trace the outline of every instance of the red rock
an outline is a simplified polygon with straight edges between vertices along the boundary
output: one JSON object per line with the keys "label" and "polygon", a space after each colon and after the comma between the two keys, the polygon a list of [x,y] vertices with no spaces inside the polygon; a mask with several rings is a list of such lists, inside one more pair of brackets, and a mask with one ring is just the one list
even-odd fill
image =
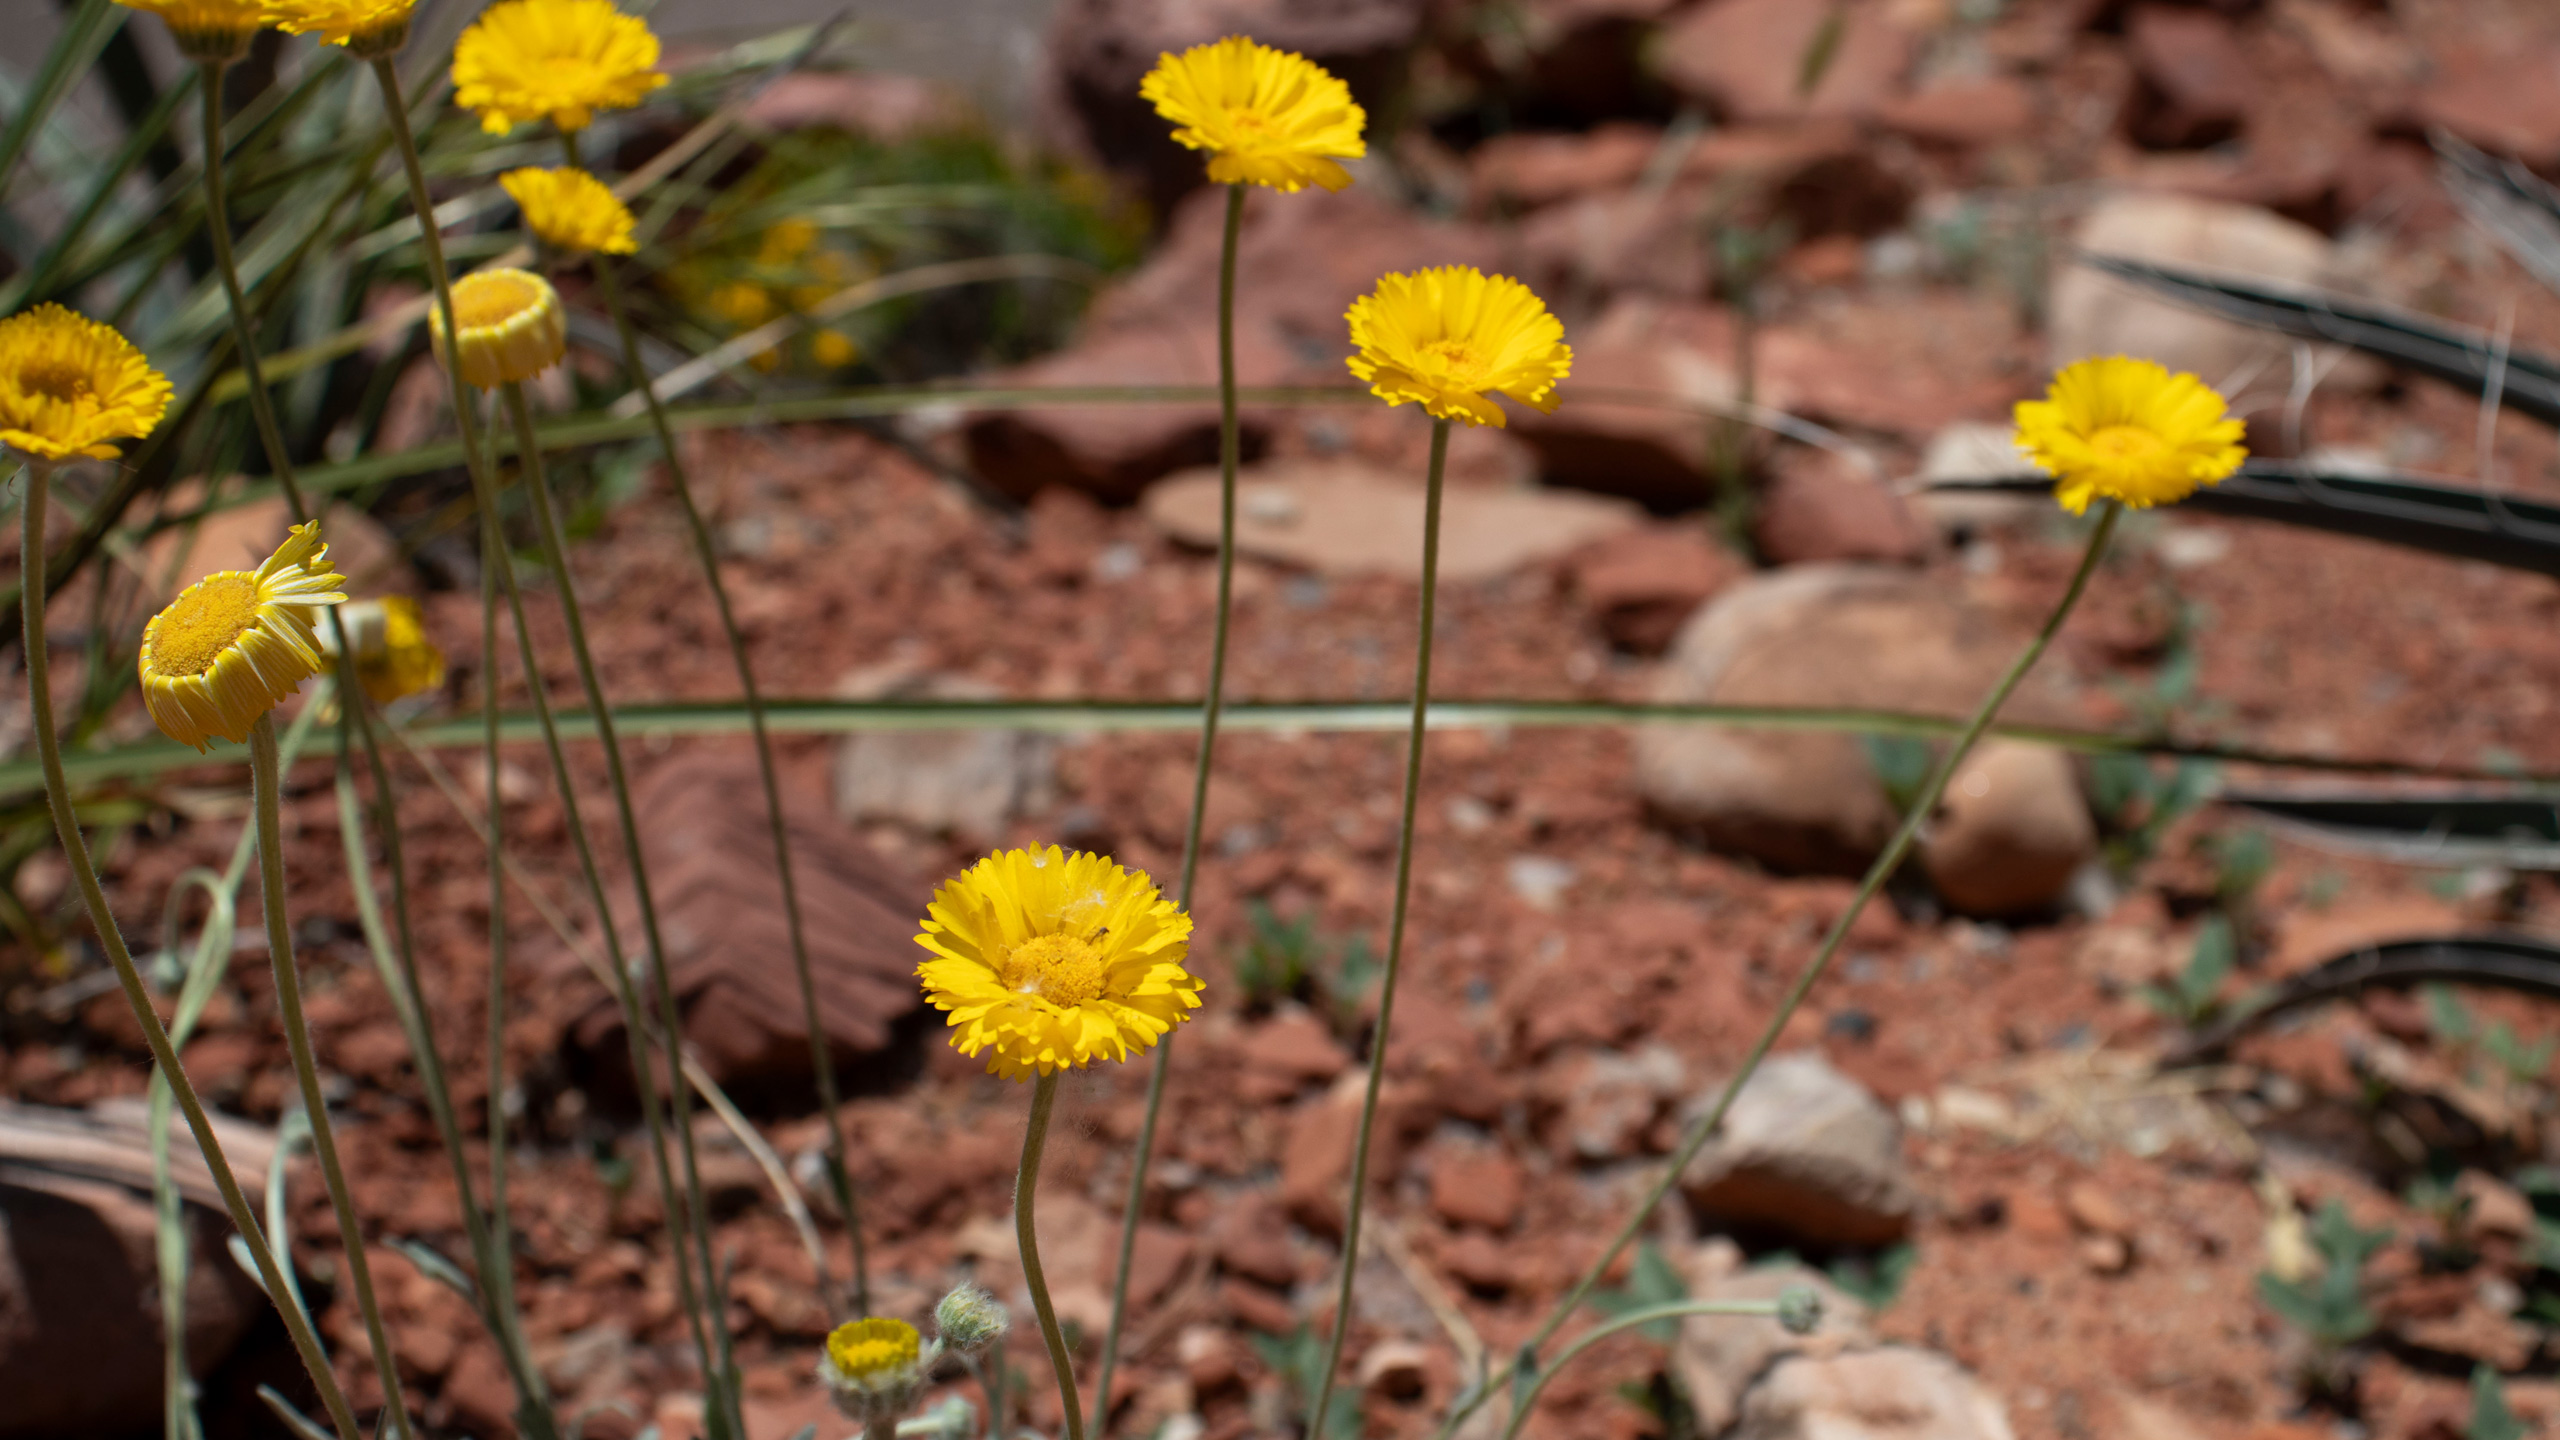
{"label": "red rock", "polygon": [[[704,750],[686,754],[644,779],[636,797],[659,921],[688,1043],[716,1079],[734,1091],[770,1086],[795,1096],[807,1094],[810,1057],[797,981],[793,972],[763,794],[752,757],[740,751]],[[886,1047],[894,1023],[922,1003],[914,982],[914,921],[931,888],[893,865],[824,811],[822,797],[785,787],[795,870],[822,1023],[839,1064]],[[551,961],[566,982],[585,986],[595,997],[569,1030],[572,1042],[612,1066],[625,1054],[621,1013],[613,999],[567,956]],[[625,936],[640,936],[636,901],[625,884],[614,899],[617,928]]]}
{"label": "red rock", "polygon": [[1223,1208],[1210,1228],[1212,1252],[1222,1269],[1283,1290],[1298,1280],[1298,1264],[1288,1239],[1285,1217],[1271,1201],[1255,1194]]}
{"label": "red rock", "polygon": [[1808,289],[1842,286],[1856,282],[1864,272],[1865,253],[1863,244],[1852,234],[1824,234],[1791,248],[1780,258],[1779,270],[1789,281]]}
{"label": "red rock", "polygon": [[1251,1283],[1230,1279],[1219,1285],[1219,1301],[1225,1311],[1247,1327],[1267,1334],[1286,1335],[1295,1330],[1300,1322],[1297,1313],[1287,1300]]}
{"label": "red rock", "polygon": [[1695,523],[1660,523],[1586,547],[1567,565],[1568,581],[1615,646],[1641,654],[1660,654],[1691,613],[1742,572],[1742,562]]}
{"label": "red rock", "polygon": [[1702,191],[1693,183],[1657,193],[1638,188],[1613,189],[1581,195],[1534,212],[1519,227],[1521,278],[1542,296],[1612,296],[1633,291],[1678,299],[1696,299],[1705,293],[1713,270],[1694,216]]}
{"label": "red rock", "polygon": [[[1360,1115],[1362,1090],[1355,1084],[1344,1084],[1301,1105],[1291,1118],[1283,1152],[1279,1199],[1291,1216],[1311,1228],[1333,1233],[1340,1230]],[[1406,1131],[1417,1118],[1411,1097],[1392,1085],[1381,1097],[1371,1141],[1369,1179],[1375,1185],[1395,1173]]]}
{"label": "red rock", "polygon": [[1959,147],[1990,146],[2027,138],[2035,127],[2035,103],[2025,85],[2010,76],[1994,76],[1979,80],[1941,85],[1890,100],[1879,110],[1878,119],[1887,128],[1927,143]]}
{"label": "red rock", "polygon": [[[1665,79],[1684,96],[1709,102],[1727,117],[1743,120],[1797,118],[1809,115],[1870,116],[1893,94],[1909,61],[1913,38],[1890,17],[1887,5],[1862,1],[1841,7],[1808,4],[1801,0],[1709,0],[1672,22],[1660,36],[1660,65]],[[1798,93],[1804,64],[1831,13],[1841,13],[1846,20],[1822,77],[1809,96]]]}
{"label": "red rock", "polygon": [[1915,563],[1927,557],[1933,540],[1927,527],[1882,480],[1857,476],[1837,457],[1821,451],[1795,451],[1784,455],[1775,476],[1761,493],[1754,518],[1754,537],[1763,557],[1773,563],[1856,560]]}
{"label": "red rock", "polygon": [[1248,1070],[1275,1076],[1286,1082],[1289,1092],[1306,1083],[1332,1080],[1349,1066],[1350,1058],[1320,1019],[1303,1009],[1285,1010],[1248,1029],[1237,1050]]}
{"label": "red rock", "polygon": [[1476,1226],[1495,1232],[1507,1230],[1518,1220],[1525,1197],[1525,1174],[1517,1162],[1497,1152],[1474,1155],[1443,1154],[1432,1163],[1430,1182],[1431,1201],[1435,1210],[1451,1224]]}
{"label": "red rock", "polygon": [[1580,133],[1513,132],[1488,139],[1469,156],[1476,206],[1534,208],[1598,191],[1619,189],[1637,182],[1662,146],[1664,133],[1657,127],[1617,121]]}
{"label": "red rock", "polygon": [[1195,1324],[1185,1327],[1175,1338],[1175,1354],[1196,1395],[1203,1397],[1213,1396],[1237,1385],[1241,1381],[1243,1355],[1235,1341],[1225,1330],[1212,1326]]}
{"label": "red rock", "polygon": [[517,1434],[514,1418],[516,1402],[514,1387],[493,1343],[477,1339],[468,1344],[446,1378],[440,1393],[441,1404],[450,1412],[455,1428],[504,1440]]}
{"label": "red rock", "polygon": [[1519,1280],[1516,1247],[1480,1232],[1469,1231],[1441,1244],[1437,1253],[1440,1267],[1472,1289],[1497,1292],[1511,1289]]}
{"label": "red rock", "polygon": [[2549,43],[2494,50],[2467,50],[2446,56],[2411,104],[2420,126],[2439,126],[2481,148],[2541,165],[2560,163],[2560,44]]}
{"label": "red rock", "polygon": [[[1574,381],[1581,396],[1552,415],[1521,414],[1511,428],[1538,453],[1542,472],[1552,481],[1665,505],[1695,506],[1710,495],[1703,466],[1707,415],[1699,408],[1730,402],[1736,393],[1733,377],[1734,329],[1729,313],[1717,308],[1624,297],[1574,337]],[[1779,388],[1762,390],[1761,403],[1789,409],[1792,395]],[[1659,397],[1651,405],[1622,402],[1617,395]]]}
{"label": "red rock", "polygon": [[2212,10],[2144,3],[2133,11],[2126,24],[2127,40],[2140,76],[2148,83],[2154,104],[2138,107],[2131,121],[2136,140],[2159,149],[2189,149],[2213,144],[2234,134],[2256,98],[2260,82],[2228,19]]}
{"label": "red rock", "polygon": [[2097,1235],[2127,1238],[2133,1234],[2135,1226],[2134,1218],[2113,1193],[2093,1180],[2073,1181],[2064,1191],[2063,1205],[2071,1220],[2082,1229]]}

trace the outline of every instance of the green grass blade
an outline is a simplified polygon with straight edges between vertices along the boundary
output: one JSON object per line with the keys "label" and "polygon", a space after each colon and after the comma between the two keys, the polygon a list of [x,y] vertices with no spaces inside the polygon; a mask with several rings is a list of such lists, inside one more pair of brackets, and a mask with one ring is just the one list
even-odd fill
{"label": "green grass blade", "polygon": [[107,0],[83,0],[81,7],[65,23],[28,86],[22,109],[0,133],[0,196],[5,196],[19,164],[39,130],[75,83],[89,72],[97,57],[131,12]]}

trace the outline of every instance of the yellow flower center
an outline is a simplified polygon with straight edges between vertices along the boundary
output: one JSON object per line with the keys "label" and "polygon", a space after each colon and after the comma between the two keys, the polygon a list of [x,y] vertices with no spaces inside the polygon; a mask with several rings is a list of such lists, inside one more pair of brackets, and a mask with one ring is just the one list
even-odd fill
{"label": "yellow flower center", "polygon": [[1040,998],[1062,1007],[1071,1007],[1101,998],[1106,970],[1102,951],[1091,943],[1067,934],[1037,936],[1011,949],[997,968],[999,980],[1008,990]]}
{"label": "yellow flower center", "polygon": [[1436,363],[1443,377],[1452,385],[1461,389],[1480,391],[1486,388],[1486,363],[1463,340],[1444,340],[1425,347],[1423,355]]}
{"label": "yellow flower center", "polygon": [[500,326],[517,317],[540,307],[542,296],[536,286],[523,276],[502,271],[491,271],[472,276],[454,287],[454,314],[457,325],[465,331]]}
{"label": "yellow flower center", "polygon": [[827,1355],[844,1375],[856,1379],[868,1379],[899,1367],[916,1364],[920,1356],[920,1335],[912,1325],[893,1319],[875,1317],[846,1323],[834,1329],[827,1341]]}
{"label": "yellow flower center", "polygon": [[58,402],[71,403],[89,396],[93,389],[90,374],[77,365],[59,361],[32,364],[21,370],[19,378],[23,387]]}
{"label": "yellow flower center", "polygon": [[2122,462],[2148,460],[2166,447],[2159,434],[2145,427],[2121,424],[2104,427],[2090,437],[2089,446],[2101,457]]}
{"label": "yellow flower center", "polygon": [[223,572],[207,578],[162,614],[152,632],[153,670],[167,676],[195,676],[208,672],[222,653],[257,622],[261,591],[256,576],[247,572]]}

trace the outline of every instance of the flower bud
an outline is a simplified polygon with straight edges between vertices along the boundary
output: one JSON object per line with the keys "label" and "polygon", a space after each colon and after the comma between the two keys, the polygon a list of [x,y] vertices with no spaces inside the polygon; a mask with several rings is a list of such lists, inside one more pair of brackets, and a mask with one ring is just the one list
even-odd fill
{"label": "flower bud", "polygon": [[1782,1327],[1792,1334],[1803,1335],[1812,1333],[1819,1325],[1824,1310],[1820,1295],[1808,1286],[1796,1286],[1784,1290],[1778,1298],[1778,1317]]}
{"label": "flower bud", "polygon": [[1009,1326],[1009,1314],[1006,1307],[985,1290],[973,1284],[963,1283],[947,1294],[938,1304],[935,1314],[938,1335],[943,1344],[962,1354],[974,1356],[1002,1337]]}
{"label": "flower bud", "polygon": [[[557,293],[543,277],[521,269],[495,268],[465,276],[451,287],[454,322],[460,336],[456,366],[464,383],[482,391],[531,378],[563,358],[567,337],[565,315]],[[431,334],[438,357],[445,358],[448,348],[442,306],[430,307]]]}

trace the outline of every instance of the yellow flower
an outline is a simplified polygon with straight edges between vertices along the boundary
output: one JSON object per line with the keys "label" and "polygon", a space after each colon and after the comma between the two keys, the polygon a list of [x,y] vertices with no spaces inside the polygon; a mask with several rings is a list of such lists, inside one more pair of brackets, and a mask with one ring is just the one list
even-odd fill
{"label": "yellow flower", "polygon": [[516,124],[547,118],[564,132],[587,128],[597,110],[635,106],[668,80],[656,70],[660,43],[642,19],[620,13],[609,0],[505,0],[487,9],[456,43],[452,71],[457,103],[480,113],[486,132],[503,135]]}
{"label": "yellow flower", "polygon": [[2236,471],[2246,456],[2243,422],[2227,415],[2224,398],[2191,373],[2172,374],[2156,362],[2120,357],[2083,359],[2057,374],[2044,400],[2019,402],[2015,409],[2019,450],[2057,480],[2057,502],[2077,515],[2095,498],[2115,499],[2134,509],[2181,500],[2201,485],[2217,483]]}
{"label": "yellow flower", "polygon": [[191,60],[225,63],[244,57],[254,36],[264,22],[260,0],[118,0],[132,8],[155,13],[164,20],[181,55]]}
{"label": "yellow flower", "polygon": [[1172,138],[1188,148],[1212,152],[1206,174],[1215,183],[1256,183],[1291,193],[1310,183],[1338,192],[1352,181],[1335,159],[1364,157],[1364,113],[1342,81],[1298,54],[1267,47],[1241,36],[1191,48],[1178,57],[1166,52],[1142,82],[1140,95],[1177,126]]}
{"label": "yellow flower", "polygon": [[1555,384],[1569,374],[1572,350],[1562,342],[1562,324],[1527,286],[1506,276],[1486,276],[1472,267],[1450,266],[1382,277],[1373,293],[1355,301],[1347,316],[1358,354],[1348,358],[1349,369],[1391,405],[1417,400],[1434,418],[1501,427],[1507,422],[1488,394],[1497,391],[1549,414],[1557,407]]}
{"label": "yellow flower", "polygon": [[343,46],[361,58],[371,59],[395,53],[406,41],[416,0],[264,0],[262,19],[288,34],[313,34],[323,42]]}
{"label": "yellow flower", "polygon": [[828,1360],[846,1377],[861,1380],[918,1363],[922,1340],[915,1326],[898,1319],[873,1317],[841,1324],[827,1337],[826,1350]]}
{"label": "yellow flower", "polygon": [[835,1328],[828,1337],[817,1373],[841,1411],[870,1425],[873,1421],[895,1421],[912,1405],[940,1351],[940,1344],[923,1342],[915,1326],[896,1319],[874,1317],[848,1322]]}
{"label": "yellow flower", "polygon": [[1144,875],[1093,853],[1065,854],[1056,846],[993,854],[939,888],[916,939],[935,956],[917,967],[929,1003],[950,1013],[953,1047],[971,1057],[992,1049],[989,1071],[1017,1081],[1147,1049],[1198,1005],[1202,981],[1182,968],[1193,922]]}
{"label": "yellow flower", "polygon": [[606,185],[581,168],[564,166],[547,169],[527,167],[503,173],[499,183],[517,203],[527,227],[546,244],[567,253],[600,252],[625,255],[636,251],[633,215]]}
{"label": "yellow flower", "polygon": [[816,363],[826,368],[840,368],[851,364],[860,357],[860,348],[851,336],[839,329],[825,328],[813,333],[810,340],[812,356]]}
{"label": "yellow flower", "polygon": [[171,384],[115,329],[49,303],[0,321],[0,442],[36,458],[57,459],[75,454],[104,459],[120,453],[110,441],[145,436],[160,422],[171,397]]}
{"label": "yellow flower", "polygon": [[785,265],[806,253],[815,245],[820,233],[815,223],[803,217],[791,217],[776,223],[767,229],[760,238],[757,263],[770,266]]}
{"label": "yellow flower", "polygon": [[163,733],[202,752],[213,736],[243,742],[254,723],[320,669],[323,659],[313,628],[312,607],[344,602],[340,576],[329,561],[315,521],[294,527],[278,550],[255,571],[219,571],[191,586],[146,625],[138,663],[147,710]]}
{"label": "yellow flower", "polygon": [[[446,657],[425,632],[422,610],[414,599],[398,595],[347,604],[340,617],[354,655],[356,673],[365,693],[379,705],[440,688],[446,676]],[[332,631],[319,632],[323,652],[334,650]]]}
{"label": "yellow flower", "polygon": [[[504,383],[528,379],[561,360],[566,348],[566,319],[556,291],[540,275],[514,268],[497,268],[469,274],[453,285],[453,314],[461,336],[459,368],[463,382],[480,389],[492,389]],[[431,335],[439,358],[445,355],[447,343],[441,306],[430,307]]]}

